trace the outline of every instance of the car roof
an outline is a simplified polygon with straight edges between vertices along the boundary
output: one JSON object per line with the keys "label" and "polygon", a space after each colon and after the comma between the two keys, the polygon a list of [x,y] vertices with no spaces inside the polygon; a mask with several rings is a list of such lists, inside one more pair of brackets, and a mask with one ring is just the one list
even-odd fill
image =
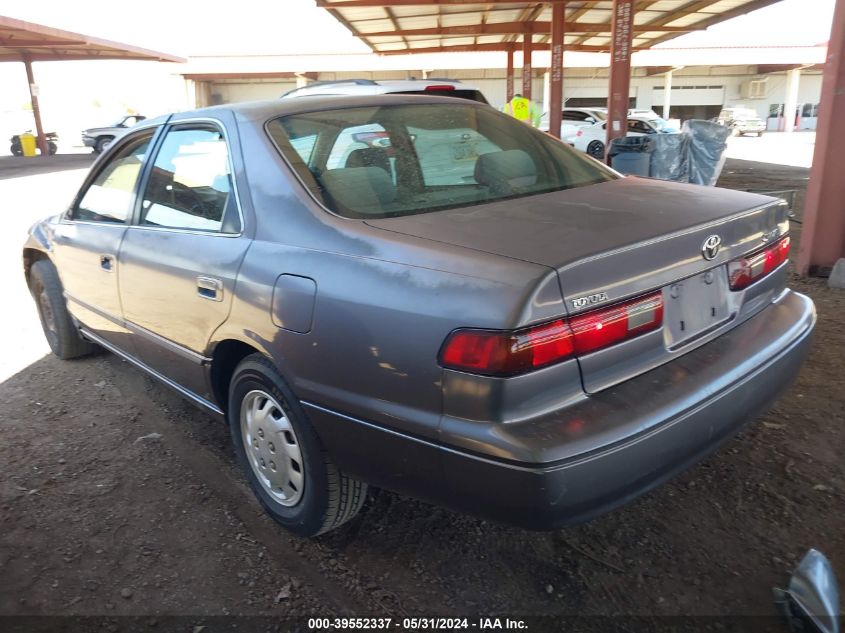
{"label": "car roof", "polygon": [[472,107],[492,107],[486,104],[464,99],[440,96],[380,94],[362,96],[322,95],[306,96],[294,99],[279,99],[260,101],[244,102],[214,106],[173,114],[173,121],[195,118],[210,117],[215,118],[222,112],[232,112],[239,120],[252,121],[265,121],[282,116],[359,107],[424,104],[434,105],[439,104],[461,105]]}
{"label": "car roof", "polygon": [[427,79],[375,80],[365,79],[349,79],[322,81],[314,82],[298,88],[293,89],[283,94],[282,98],[296,97],[310,95],[316,92],[329,95],[329,90],[346,91],[349,95],[360,94],[369,94],[394,91],[423,90],[432,86],[450,86],[456,89],[469,90],[479,90],[474,86],[463,84],[460,80],[440,78],[431,78]]}

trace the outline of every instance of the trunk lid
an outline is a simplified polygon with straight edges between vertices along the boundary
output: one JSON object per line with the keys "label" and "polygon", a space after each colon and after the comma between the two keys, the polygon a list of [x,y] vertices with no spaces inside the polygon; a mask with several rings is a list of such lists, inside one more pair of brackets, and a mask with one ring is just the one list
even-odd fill
{"label": "trunk lid", "polygon": [[[557,270],[568,315],[572,315],[662,288],[665,305],[663,330],[588,355],[580,360],[585,389],[592,393],[656,366],[710,339],[736,324],[747,293],[733,293],[728,289],[726,263],[767,243],[788,229],[787,209],[771,197],[743,192],[629,177],[601,184],[494,203],[402,217],[366,221],[374,227],[543,265]],[[703,256],[704,241],[716,235],[721,247],[711,260]]]}

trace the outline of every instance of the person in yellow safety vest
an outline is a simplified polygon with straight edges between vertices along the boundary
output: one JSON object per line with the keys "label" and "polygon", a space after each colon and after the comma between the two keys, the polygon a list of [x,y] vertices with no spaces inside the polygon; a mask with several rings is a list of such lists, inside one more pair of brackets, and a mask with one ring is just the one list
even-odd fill
{"label": "person in yellow safety vest", "polygon": [[503,110],[507,114],[518,120],[536,127],[540,124],[540,114],[538,110],[532,102],[520,94],[516,94],[509,103],[506,103]]}

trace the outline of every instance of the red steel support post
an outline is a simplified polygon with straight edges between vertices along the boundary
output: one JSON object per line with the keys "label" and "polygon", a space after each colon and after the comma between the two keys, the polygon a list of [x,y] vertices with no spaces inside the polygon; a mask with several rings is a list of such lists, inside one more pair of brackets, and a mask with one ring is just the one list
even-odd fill
{"label": "red steel support post", "polygon": [[[845,0],[836,0],[832,27],[824,70],[813,161],[805,201],[804,214],[798,259],[798,273],[803,274],[817,274],[834,265],[838,259],[845,257],[845,155],[842,150],[845,139]],[[787,111],[786,116],[795,115]]]}
{"label": "red steel support post", "polygon": [[32,109],[35,122],[37,137],[37,143],[43,158],[49,156],[48,146],[43,129],[40,113],[37,90],[30,58],[24,55],[23,60],[30,92]]}
{"label": "red steel support post", "polygon": [[532,35],[526,32],[523,36],[523,58],[522,81],[522,96],[530,100],[532,99],[532,81],[533,77],[532,66]]}
{"label": "red steel support post", "polygon": [[549,118],[550,124],[549,133],[560,139],[561,130],[563,101],[563,58],[565,23],[565,3],[557,2],[552,5],[551,42],[551,53],[549,109]]}
{"label": "red steel support post", "polygon": [[608,104],[608,113],[606,129],[606,152],[612,139],[625,136],[627,132],[627,115],[629,107],[630,74],[632,39],[632,31],[634,15],[634,0],[613,0],[613,12],[611,30],[610,84]]}

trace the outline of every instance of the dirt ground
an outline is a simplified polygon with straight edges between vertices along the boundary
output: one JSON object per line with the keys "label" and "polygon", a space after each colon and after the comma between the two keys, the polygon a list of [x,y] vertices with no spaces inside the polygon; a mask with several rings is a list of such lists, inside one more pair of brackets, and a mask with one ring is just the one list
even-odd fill
{"label": "dirt ground", "polygon": [[[792,390],[715,456],[625,508],[581,526],[549,533],[535,533],[504,527],[385,492],[373,492],[359,517],[338,531],[308,542],[288,536],[263,514],[235,467],[226,429],[116,357],[106,353],[67,363],[44,354],[0,383],[0,614],[279,615],[389,614],[394,615],[640,615],[653,623],[668,615],[773,615],[771,587],[782,584],[807,547],[819,548],[833,560],[840,578],[845,579],[845,395],[845,292],[828,289],[824,281],[793,278],[792,287],[813,297],[820,315],[813,350]],[[806,187],[807,169],[730,160],[720,184],[737,188],[773,189]],[[29,320],[36,318],[30,307],[17,308]]]}

